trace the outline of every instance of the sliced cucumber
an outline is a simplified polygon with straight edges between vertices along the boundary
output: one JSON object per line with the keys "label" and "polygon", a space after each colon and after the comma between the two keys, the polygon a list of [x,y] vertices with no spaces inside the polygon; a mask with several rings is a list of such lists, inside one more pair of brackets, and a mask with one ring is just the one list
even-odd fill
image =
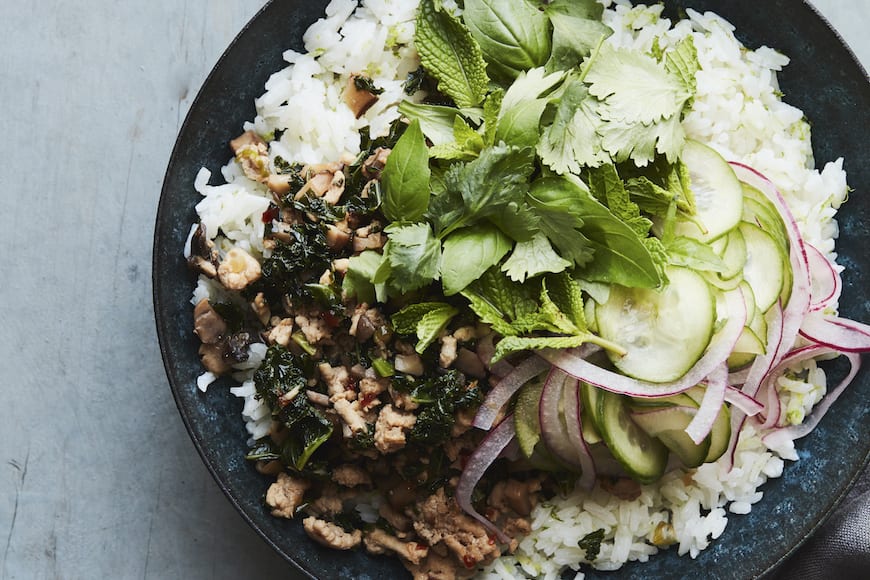
{"label": "sliced cucumber", "polygon": [[597,388],[591,386],[586,383],[580,382],[581,404],[581,419],[582,435],[587,444],[591,445],[603,441],[597,425],[595,414],[597,411]]}
{"label": "sliced cucumber", "polygon": [[788,254],[784,254],[780,245],[776,243],[773,237],[756,225],[746,222],[742,222],[739,228],[746,242],[747,252],[747,259],[743,274],[744,279],[752,289],[758,310],[765,312],[778,300],[782,291],[785,276],[784,272],[785,268],[784,264],[788,264]]}
{"label": "sliced cucumber", "polygon": [[712,337],[716,316],[715,300],[709,286],[701,275],[687,268],[671,267],[666,271],[670,283],[660,290],[613,286],[608,301],[595,308],[597,325],[601,336],[624,347],[628,353],[624,355],[610,354],[612,362],[622,373],[638,379],[655,382],[665,382],[675,380],[687,372],[701,356]]}
{"label": "sliced cucumber", "polygon": [[680,159],[689,171],[691,190],[695,200],[697,223],[689,221],[682,221],[677,224],[675,233],[705,241],[711,241],[723,235],[737,226],[741,219],[743,208],[743,196],[741,184],[731,167],[716,151],[695,141],[687,140]]}
{"label": "sliced cucumber", "polygon": [[650,435],[657,438],[672,452],[677,455],[686,467],[696,467],[704,463],[709,451],[711,443],[710,438],[706,438],[699,444],[694,443],[685,430],[694,415],[688,411],[697,408],[696,404],[692,407],[676,406],[648,410],[630,415],[634,422]]}
{"label": "sliced cucumber", "polygon": [[534,468],[551,471],[559,469],[560,465],[549,452],[541,439],[541,429],[539,419],[539,404],[546,374],[543,374],[533,379],[523,386],[517,395],[513,417],[517,441],[523,454]]}
{"label": "sliced cucumber", "polygon": [[595,389],[599,391],[593,398],[597,404],[597,422],[602,436],[609,450],[630,476],[643,484],[650,483],[660,478],[667,466],[668,450],[663,443],[649,435],[632,420],[622,396],[599,389]]}
{"label": "sliced cucumber", "polygon": [[[706,457],[704,463],[714,462],[728,450],[731,434],[730,408],[724,403],[715,421],[708,439],[710,440],[710,446]],[[704,387],[696,386],[685,393],[691,397],[700,405],[705,392]]]}
{"label": "sliced cucumber", "polygon": [[739,275],[742,271],[746,262],[747,250],[745,239],[739,229],[734,229],[725,236],[727,243],[721,256],[726,266],[726,270],[717,275],[723,280],[731,279]]}

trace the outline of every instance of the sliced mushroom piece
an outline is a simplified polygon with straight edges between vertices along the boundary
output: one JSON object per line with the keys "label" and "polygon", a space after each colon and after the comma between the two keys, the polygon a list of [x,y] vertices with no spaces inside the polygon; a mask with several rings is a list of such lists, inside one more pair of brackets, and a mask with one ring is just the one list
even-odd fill
{"label": "sliced mushroom piece", "polygon": [[228,328],[226,322],[211,305],[208,300],[204,298],[197,303],[194,309],[194,331],[204,344],[214,344],[221,340],[227,332]]}
{"label": "sliced mushroom piece", "polygon": [[378,147],[363,163],[362,170],[362,174],[368,179],[378,179],[384,167],[391,152],[391,148]]}
{"label": "sliced mushroom piece", "polygon": [[266,182],[271,172],[268,151],[268,144],[253,131],[248,131],[230,141],[230,146],[246,177],[259,182]]}
{"label": "sliced mushroom piece", "polygon": [[224,355],[225,351],[224,345],[220,343],[210,344],[203,343],[199,349],[199,353],[203,367],[216,375],[221,375],[231,371],[231,366],[230,361],[226,359]]}
{"label": "sliced mushroom piece", "polygon": [[207,236],[205,226],[200,222],[192,233],[190,244],[190,254],[188,259],[188,263],[190,267],[210,278],[216,277],[219,264],[219,256],[214,244]]}
{"label": "sliced mushroom piece", "polygon": [[343,96],[346,104],[354,114],[356,118],[360,118],[379,99],[375,92],[371,79],[358,74],[352,74],[349,78]]}
{"label": "sliced mushroom piece", "polygon": [[350,242],[351,234],[334,225],[330,224],[327,225],[326,238],[327,244],[332,250],[337,252],[341,250]]}

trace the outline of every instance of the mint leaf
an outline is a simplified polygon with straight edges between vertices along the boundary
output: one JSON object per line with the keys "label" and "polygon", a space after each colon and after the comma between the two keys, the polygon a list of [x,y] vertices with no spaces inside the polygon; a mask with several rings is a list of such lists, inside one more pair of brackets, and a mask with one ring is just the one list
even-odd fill
{"label": "mint leaf", "polygon": [[442,302],[423,302],[409,305],[392,316],[391,321],[396,332],[403,334],[416,334],[418,342],[415,348],[416,352],[421,353],[431,344],[446,327],[449,322],[459,311],[454,307]]}
{"label": "mint leaf", "polygon": [[525,70],[543,65],[547,60],[551,51],[549,22],[546,16],[527,0],[465,0],[463,18],[471,33],[477,41],[489,65],[489,70],[496,78],[509,81]]}
{"label": "mint leaf", "polygon": [[448,304],[428,312],[423,316],[417,325],[416,332],[419,341],[415,347],[416,352],[422,354],[429,345],[436,340],[441,333],[447,326],[450,321],[459,311]]}
{"label": "mint leaf", "polygon": [[503,264],[502,269],[513,280],[519,282],[546,272],[560,272],[571,266],[572,263],[560,257],[553,249],[546,236],[540,233],[534,236],[530,241],[517,243],[507,261]]}
{"label": "mint leaf", "polygon": [[423,216],[429,206],[429,181],[430,177],[428,149],[419,122],[415,120],[411,123],[390,153],[381,175],[381,181],[383,194],[382,211],[390,221],[417,221]]}
{"label": "mint leaf", "polygon": [[512,336],[506,336],[498,342],[492,359],[493,363],[513,353],[529,350],[541,350],[546,348],[563,349],[579,347],[588,341],[589,335],[583,334],[582,335],[562,336],[534,336],[530,337]]}
{"label": "mint leaf", "polygon": [[455,115],[453,123],[453,131],[454,139],[452,142],[433,146],[429,151],[430,157],[445,160],[472,160],[477,157],[484,146],[484,141],[482,136],[468,125],[460,115]]}
{"label": "mint leaf", "polygon": [[490,146],[494,144],[495,134],[505,92],[500,88],[492,91],[487,97],[484,103],[484,141],[486,146]]}
{"label": "mint leaf", "polygon": [[587,332],[587,325],[585,315],[585,307],[580,283],[574,279],[566,272],[545,277],[545,287],[548,294],[557,308],[569,318],[579,331]]}
{"label": "mint leaf", "polygon": [[444,240],[441,269],[441,277],[444,294],[448,296],[455,294],[477,279],[488,269],[498,263],[511,248],[511,240],[495,227],[488,225],[479,226],[455,231]]}
{"label": "mint leaf", "polygon": [[489,80],[480,47],[463,23],[451,15],[433,0],[422,0],[418,14],[414,40],[423,66],[438,82],[439,90],[453,99],[459,107],[475,107],[482,102],[486,94]]}
{"label": "mint leaf", "polygon": [[[426,223],[399,226],[393,225],[386,228],[389,238],[384,250],[384,260],[388,264],[387,273],[389,286],[396,289],[402,294],[425,286],[437,279],[441,261],[441,245],[434,237],[431,230]],[[375,278],[375,282],[382,281],[380,268]]]}
{"label": "mint leaf", "polygon": [[469,301],[469,306],[482,323],[490,325],[493,331],[503,336],[507,336],[516,334],[510,323],[505,320],[505,314],[501,311],[489,300],[478,292],[472,289],[466,288],[460,294]]}

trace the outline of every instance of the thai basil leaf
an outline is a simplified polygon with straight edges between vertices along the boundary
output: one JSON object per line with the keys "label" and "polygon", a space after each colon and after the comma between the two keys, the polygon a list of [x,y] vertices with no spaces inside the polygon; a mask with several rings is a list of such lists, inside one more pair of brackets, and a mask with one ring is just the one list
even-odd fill
{"label": "thai basil leaf", "polygon": [[455,231],[444,240],[441,269],[441,277],[444,294],[449,296],[455,294],[477,279],[488,269],[498,263],[511,248],[511,240],[495,227],[486,224]]}
{"label": "thai basil leaf", "polygon": [[381,175],[383,194],[382,212],[391,221],[404,221],[413,222],[419,220],[425,213],[429,204],[429,186],[430,172],[428,162],[428,149],[418,121],[413,121],[398,141],[389,156]]}

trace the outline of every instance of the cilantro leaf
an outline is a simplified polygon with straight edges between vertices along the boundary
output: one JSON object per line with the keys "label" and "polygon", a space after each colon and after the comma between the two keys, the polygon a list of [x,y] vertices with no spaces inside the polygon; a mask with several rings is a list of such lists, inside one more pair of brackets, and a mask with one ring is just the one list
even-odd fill
{"label": "cilantro leaf", "polygon": [[387,298],[386,293],[386,288],[384,284],[373,284],[372,281],[383,257],[377,251],[367,250],[349,259],[348,269],[342,284],[342,294],[346,297],[355,296],[358,302],[372,304],[376,301],[385,302]]}
{"label": "cilantro leaf", "polygon": [[472,228],[467,228],[455,231],[444,240],[442,257],[441,276],[444,294],[448,296],[455,294],[482,275],[488,269],[498,263],[511,248],[511,241],[506,235],[491,225],[485,224]]}
{"label": "cilantro leaf", "polygon": [[549,57],[551,50],[549,23],[547,16],[526,0],[465,0],[463,18],[471,33],[477,41],[489,65],[488,69],[495,78],[509,81],[525,70],[543,65]]}
{"label": "cilantro leaf", "polygon": [[543,132],[537,147],[537,151],[543,162],[558,174],[579,173],[583,166],[595,167],[609,161],[609,157],[603,149],[598,129],[602,122],[597,112],[598,102],[589,96],[588,88],[576,78],[565,83],[556,109],[553,122]]}
{"label": "cilantro leaf", "polygon": [[503,264],[502,269],[513,280],[519,282],[546,272],[561,272],[573,264],[557,254],[544,234],[538,233],[529,241],[517,243],[507,261]]}
{"label": "cilantro leaf", "polygon": [[381,175],[383,191],[382,212],[391,221],[417,221],[423,216],[429,206],[429,188],[430,172],[428,162],[428,150],[419,122],[415,120],[410,125],[391,151]]}
{"label": "cilantro leaf", "polygon": [[681,113],[684,103],[693,95],[679,78],[669,73],[666,68],[652,57],[640,51],[603,45],[586,75],[590,93],[606,104],[605,112],[602,116],[608,120],[648,125]]}
{"label": "cilantro leaf", "polygon": [[482,102],[487,91],[489,79],[486,70],[486,62],[483,58],[480,47],[465,25],[442,8],[440,3],[433,0],[422,0],[417,18],[414,41],[423,66],[438,82],[439,90],[453,99],[459,107],[475,107]]}
{"label": "cilantro leaf", "polygon": [[687,89],[694,94],[696,89],[696,74],[701,68],[700,64],[697,58],[697,52],[692,36],[687,36],[676,44],[674,48],[668,51],[665,55],[664,65],[666,70],[673,75],[679,78]]}

